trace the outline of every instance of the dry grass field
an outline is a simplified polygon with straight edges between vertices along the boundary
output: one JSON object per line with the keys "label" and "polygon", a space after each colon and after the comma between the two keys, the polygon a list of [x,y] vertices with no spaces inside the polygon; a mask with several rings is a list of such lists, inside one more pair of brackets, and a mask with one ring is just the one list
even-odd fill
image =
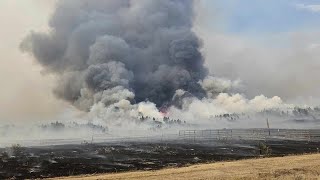
{"label": "dry grass field", "polygon": [[313,154],[311,155],[307,155],[293,156],[270,158],[257,159],[243,160],[231,162],[222,162],[209,164],[197,165],[182,168],[166,169],[156,171],[138,172],[130,172],[124,173],[89,176],[80,176],[60,178],[57,179],[88,180],[116,180],[127,179],[134,180],[132,179],[147,180],[179,180],[196,179],[200,180],[211,179],[280,179],[320,179],[320,154]]}

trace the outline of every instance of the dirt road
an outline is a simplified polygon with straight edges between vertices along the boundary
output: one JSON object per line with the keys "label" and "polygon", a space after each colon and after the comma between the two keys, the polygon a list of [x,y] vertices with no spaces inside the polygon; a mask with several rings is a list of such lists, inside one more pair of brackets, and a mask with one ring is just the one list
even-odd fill
{"label": "dirt road", "polygon": [[131,172],[125,173],[90,176],[83,176],[60,178],[61,179],[73,179],[96,180],[100,179],[107,180],[133,179],[146,180],[171,180],[202,179],[320,179],[320,154],[314,154],[312,155],[291,156],[285,157],[269,158],[259,159],[243,160],[232,162],[222,162],[210,164],[196,165],[188,167],[171,169],[165,169],[157,171],[143,172]]}

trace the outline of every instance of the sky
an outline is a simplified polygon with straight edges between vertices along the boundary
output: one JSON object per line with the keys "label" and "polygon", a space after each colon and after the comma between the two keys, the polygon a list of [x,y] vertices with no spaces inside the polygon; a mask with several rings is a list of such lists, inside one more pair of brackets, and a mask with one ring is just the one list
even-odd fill
{"label": "sky", "polygon": [[[299,101],[313,104],[320,103],[318,93],[320,89],[320,84],[316,82],[320,76],[319,68],[320,46],[320,0],[201,0],[195,24],[195,31],[202,39],[204,43],[203,52],[209,69],[212,74],[235,80],[240,79],[246,87],[243,91],[249,97],[261,94],[269,96],[278,95],[286,100]],[[52,96],[51,90],[54,77],[44,76],[41,72],[41,67],[29,56],[20,52],[19,47],[20,42],[31,30],[42,31],[48,31],[47,23],[54,6],[55,0],[0,0],[0,21],[1,25],[0,32],[0,59],[1,63],[0,70],[0,82],[1,86],[0,99],[0,119],[28,117],[32,119],[36,117],[46,118],[62,110],[67,106]]]}
{"label": "sky", "polygon": [[286,100],[295,103],[303,103],[315,105],[320,103],[318,93],[320,89],[318,81],[320,64],[319,56],[320,48],[320,1],[310,0],[240,0],[236,1],[232,0],[203,0],[197,12],[201,14],[199,23],[195,29],[204,42],[203,54],[205,55],[208,66],[213,74],[231,79],[240,79],[246,87],[244,91],[248,97],[253,97],[259,94],[263,94],[269,97],[277,95]]}
{"label": "sky", "polygon": [[37,65],[30,56],[22,53],[19,49],[20,42],[31,30],[35,29],[43,31],[47,30],[47,21],[52,10],[53,5],[51,0],[46,0],[45,2],[42,0],[0,0],[0,21],[1,25],[0,32],[0,37],[1,41],[0,46],[0,82],[1,86],[0,91],[0,120],[4,121],[25,119],[33,120],[38,119],[51,118],[52,115],[60,111],[61,103],[54,98],[51,93],[52,84],[51,83],[53,78],[41,76],[41,67]]}
{"label": "sky", "polygon": [[[212,11],[212,16],[217,10],[225,23],[223,28],[226,32],[244,34],[250,35],[254,34],[269,33],[287,32],[308,29],[319,29],[320,25],[320,0],[255,0],[205,0],[205,2]],[[215,24],[215,22],[210,22],[211,26]]]}

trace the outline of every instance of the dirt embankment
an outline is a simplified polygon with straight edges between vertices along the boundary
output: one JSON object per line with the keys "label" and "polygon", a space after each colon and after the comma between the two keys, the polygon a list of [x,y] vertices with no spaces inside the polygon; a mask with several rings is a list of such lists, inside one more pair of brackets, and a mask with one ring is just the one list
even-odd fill
{"label": "dirt embankment", "polygon": [[210,164],[198,165],[183,168],[165,169],[156,171],[140,172],[131,172],[125,173],[90,176],[83,176],[60,178],[61,179],[70,179],[77,180],[75,179],[94,180],[100,179],[107,180],[125,179],[154,180],[172,180],[201,179],[320,179],[320,154],[314,154],[310,155],[293,156],[259,159],[243,160],[231,162],[222,162]]}

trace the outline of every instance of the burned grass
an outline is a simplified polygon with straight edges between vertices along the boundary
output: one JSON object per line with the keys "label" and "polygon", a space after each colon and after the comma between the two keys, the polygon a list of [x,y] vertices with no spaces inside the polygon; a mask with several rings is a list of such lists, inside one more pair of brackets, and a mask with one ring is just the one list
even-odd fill
{"label": "burned grass", "polygon": [[[194,164],[245,159],[264,156],[282,156],[290,154],[300,154],[304,153],[317,152],[319,147],[318,143],[299,141],[278,141],[262,142],[256,141],[218,142],[205,144],[193,143],[179,143],[175,142],[159,143],[158,142],[152,143],[136,143],[132,142],[117,144],[96,144],[68,145],[24,148],[19,146],[15,146],[0,150],[0,179],[13,178],[19,179],[34,178],[41,178],[65,176],[85,174],[103,173],[142,170],[155,170],[167,167],[180,167]],[[263,154],[264,150],[260,147],[266,147],[269,149],[268,154]]]}

